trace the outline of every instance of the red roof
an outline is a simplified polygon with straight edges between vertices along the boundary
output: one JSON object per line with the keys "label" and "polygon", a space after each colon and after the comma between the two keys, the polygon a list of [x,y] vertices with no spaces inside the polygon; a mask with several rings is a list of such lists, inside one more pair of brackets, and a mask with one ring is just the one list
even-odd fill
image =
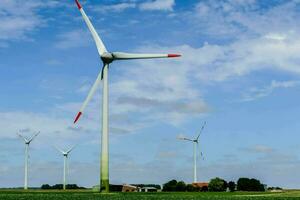
{"label": "red roof", "polygon": [[191,184],[195,187],[203,188],[201,187],[208,187],[208,183],[206,182],[195,182],[197,183],[193,183]]}

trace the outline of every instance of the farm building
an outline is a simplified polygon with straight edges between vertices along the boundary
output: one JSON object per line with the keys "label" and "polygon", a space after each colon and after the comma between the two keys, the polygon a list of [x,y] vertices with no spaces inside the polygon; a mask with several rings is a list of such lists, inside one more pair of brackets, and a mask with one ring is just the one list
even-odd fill
{"label": "farm building", "polygon": [[139,190],[137,191],[142,192],[158,192],[158,189],[154,187],[142,187],[137,189]]}
{"label": "farm building", "polygon": [[122,188],[122,192],[138,192],[139,188],[137,186],[126,184],[124,184]]}
{"label": "farm building", "polygon": [[122,192],[156,192],[160,191],[158,187],[155,187],[151,185],[144,185],[142,184],[138,185],[128,184],[124,184],[122,188]]}
{"label": "farm building", "polygon": [[196,182],[191,184],[193,185],[193,186],[200,189],[202,191],[207,191],[208,189],[208,183],[206,182]]}

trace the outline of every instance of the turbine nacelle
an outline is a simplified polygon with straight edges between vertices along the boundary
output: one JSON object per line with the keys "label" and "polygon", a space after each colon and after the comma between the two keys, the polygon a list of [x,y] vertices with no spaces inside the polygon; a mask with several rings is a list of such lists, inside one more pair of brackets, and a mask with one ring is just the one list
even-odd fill
{"label": "turbine nacelle", "polygon": [[101,55],[101,60],[104,62],[102,63],[108,64],[112,63],[114,61],[114,57],[112,53],[106,52]]}
{"label": "turbine nacelle", "polygon": [[56,146],[53,146],[56,150],[60,152],[63,156],[67,157],[68,155],[77,145],[73,145],[71,148],[66,151],[64,151]]}
{"label": "turbine nacelle", "polygon": [[37,133],[33,135],[30,139],[28,139],[20,134],[18,132],[17,134],[22,140],[23,138],[24,143],[27,145],[29,145],[35,138],[36,137],[41,133],[39,132],[37,132]]}

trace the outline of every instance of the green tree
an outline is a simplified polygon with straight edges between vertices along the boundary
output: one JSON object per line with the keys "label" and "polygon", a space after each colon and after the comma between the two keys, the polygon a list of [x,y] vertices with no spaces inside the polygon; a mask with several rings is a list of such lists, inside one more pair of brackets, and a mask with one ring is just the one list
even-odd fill
{"label": "green tree", "polygon": [[209,191],[213,191],[217,192],[226,191],[227,187],[227,182],[224,180],[218,177],[215,178],[210,180],[208,187]]}
{"label": "green tree", "polygon": [[261,183],[259,180],[255,179],[251,178],[253,179],[245,178],[240,178],[237,183],[237,189],[240,191],[265,191],[264,185],[262,184]]}
{"label": "green tree", "polygon": [[63,189],[63,184],[56,184],[50,187],[53,189]]}
{"label": "green tree", "polygon": [[48,184],[43,184],[41,187],[41,189],[51,189],[51,186]]}
{"label": "green tree", "polygon": [[186,191],[190,192],[194,192],[199,190],[191,184],[187,184],[186,187]]}
{"label": "green tree", "polygon": [[176,190],[177,191],[182,191],[180,192],[185,191],[186,191],[186,186],[185,182],[181,181],[179,181],[178,183],[177,181]]}
{"label": "green tree", "polygon": [[163,191],[176,191],[177,181],[176,180],[172,180],[168,182],[164,184],[163,185]]}
{"label": "green tree", "polygon": [[200,191],[203,192],[207,192],[208,191],[208,187],[206,186],[202,186],[204,187],[201,187]]}
{"label": "green tree", "polygon": [[237,190],[242,191],[248,191],[250,186],[249,187],[250,183],[250,179],[248,178],[239,178],[237,182]]}
{"label": "green tree", "polygon": [[234,181],[230,181],[228,184],[228,189],[229,187],[230,192],[234,192],[236,187],[236,185]]}

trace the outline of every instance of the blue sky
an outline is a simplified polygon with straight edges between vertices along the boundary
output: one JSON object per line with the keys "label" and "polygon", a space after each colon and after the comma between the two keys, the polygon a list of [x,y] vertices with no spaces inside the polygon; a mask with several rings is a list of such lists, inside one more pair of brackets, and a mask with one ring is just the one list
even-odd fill
{"label": "blue sky", "polygon": [[[108,50],[117,51],[160,53],[182,53],[181,59],[114,62],[110,68],[110,183],[164,183],[172,178],[192,182],[192,145],[175,139],[179,135],[194,137],[206,120],[207,125],[200,139],[200,149],[206,158],[198,163],[198,179],[205,182],[217,175],[229,181],[242,177],[256,177],[268,185],[295,188],[300,188],[300,157],[298,129],[300,75],[299,60],[300,50],[299,1],[213,0],[192,1],[166,0],[124,0],[102,1],[82,0],[83,6],[103,40]],[[71,124],[100,69],[101,64],[93,41],[73,1],[5,0],[0,2],[0,104],[0,140],[0,187],[22,186],[23,182],[23,142],[14,134],[19,130],[27,136],[40,129],[41,134],[32,144],[30,151],[30,186],[38,186],[44,183],[54,184],[62,181],[62,158],[51,145],[67,148],[74,144],[80,144],[70,156],[70,182],[85,186],[97,185],[99,178],[99,168],[101,96],[101,87],[77,126]]]}

